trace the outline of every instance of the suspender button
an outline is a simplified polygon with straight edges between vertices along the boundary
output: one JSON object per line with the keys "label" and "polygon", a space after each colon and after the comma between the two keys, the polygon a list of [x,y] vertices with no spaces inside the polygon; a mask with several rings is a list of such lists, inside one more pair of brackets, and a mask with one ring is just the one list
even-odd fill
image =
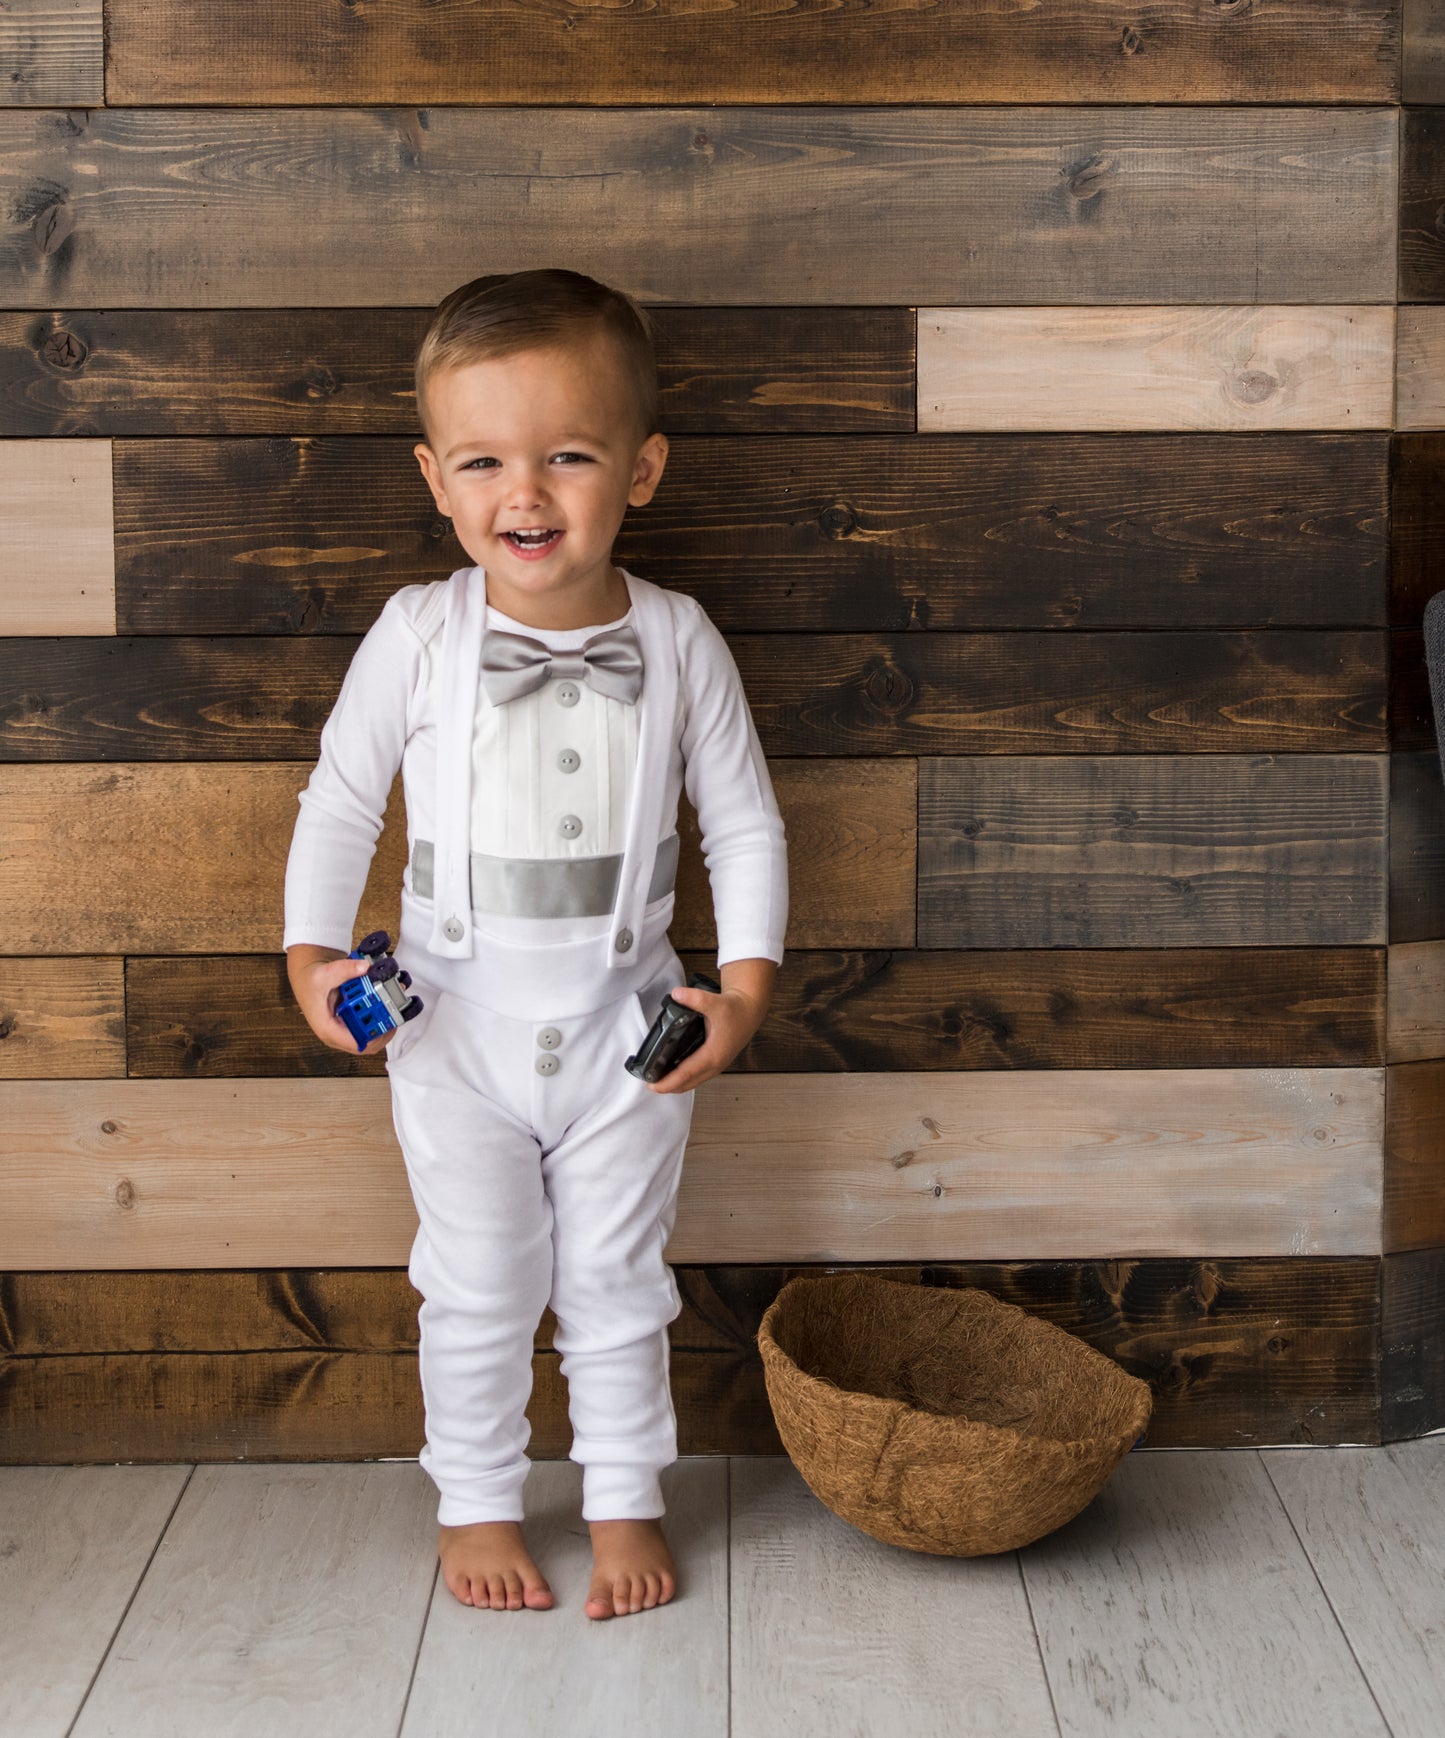
{"label": "suspender button", "polygon": [[623,928],[617,935],[615,939],[616,950],[620,953],[626,953],[631,949],[634,939],[631,929]]}
{"label": "suspender button", "polygon": [[463,927],[459,919],[454,916],[447,920],[443,926],[443,934],[447,940],[455,942],[460,940],[463,934]]}

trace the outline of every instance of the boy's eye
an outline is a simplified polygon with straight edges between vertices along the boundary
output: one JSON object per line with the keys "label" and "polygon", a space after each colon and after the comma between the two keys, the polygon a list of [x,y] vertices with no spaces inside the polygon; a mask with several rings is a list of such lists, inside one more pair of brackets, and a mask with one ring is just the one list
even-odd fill
{"label": "boy's eye", "polygon": [[469,469],[495,466],[498,461],[490,457],[480,457],[466,463],[462,468]]}
{"label": "boy's eye", "polygon": [[554,455],[554,458],[560,460],[589,462],[590,455],[571,451],[567,451]]}

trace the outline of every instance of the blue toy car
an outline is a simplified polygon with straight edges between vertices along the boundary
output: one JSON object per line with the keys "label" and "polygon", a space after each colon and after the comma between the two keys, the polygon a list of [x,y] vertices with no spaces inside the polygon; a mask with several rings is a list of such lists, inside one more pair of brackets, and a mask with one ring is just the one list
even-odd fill
{"label": "blue toy car", "polygon": [[348,957],[355,959],[366,958],[372,962],[366,974],[348,981],[340,987],[336,1013],[356,1041],[359,1052],[364,1051],[372,1040],[396,1030],[400,1024],[410,1021],[423,1009],[422,999],[409,993],[412,979],[390,954],[390,938],[387,932],[371,932]]}

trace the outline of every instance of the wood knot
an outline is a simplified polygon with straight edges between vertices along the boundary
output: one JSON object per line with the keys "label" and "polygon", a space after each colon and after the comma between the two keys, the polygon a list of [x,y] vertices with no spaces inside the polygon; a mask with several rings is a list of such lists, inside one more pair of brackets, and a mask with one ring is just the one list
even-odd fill
{"label": "wood knot", "polygon": [[1217,14],[1229,16],[1235,16],[1247,12],[1252,8],[1253,0],[1211,0]]}
{"label": "wood knot", "polygon": [[117,1206],[124,1210],[133,1210],[136,1199],[136,1192],[132,1183],[126,1178],[122,1178],[117,1184],[114,1191],[114,1198]]}
{"label": "wood knot", "polygon": [[820,527],[827,536],[835,540],[841,540],[851,535],[857,529],[857,520],[856,513],[848,503],[836,502],[823,509],[819,516]]}
{"label": "wood knot", "polygon": [[1121,51],[1126,55],[1131,56],[1141,53],[1144,47],[1144,38],[1137,28],[1131,25],[1124,28],[1121,38]]}
{"label": "wood knot", "polygon": [[75,221],[73,209],[64,201],[49,205],[35,216],[32,223],[32,233],[38,252],[43,256],[48,256],[56,253],[73,232]]}
{"label": "wood knot", "polygon": [[318,365],[307,369],[303,379],[303,389],[306,397],[313,400],[329,398],[335,395],[340,389],[340,382],[335,374],[328,368]]}
{"label": "wood knot", "polygon": [[944,1193],[943,1185],[935,1180],[932,1190],[932,1193],[935,1199],[941,1198]]}
{"label": "wood knot", "polygon": [[1122,828],[1128,828],[1137,824],[1140,818],[1139,812],[1126,805],[1122,805],[1114,812],[1113,819],[1115,825]]}
{"label": "wood knot", "polygon": [[1068,190],[1071,196],[1082,203],[1095,198],[1102,192],[1117,166],[1117,159],[1101,154],[1096,154],[1064,171],[1068,177]]}
{"label": "wood knot", "polygon": [[89,355],[88,346],[73,332],[63,329],[49,333],[40,348],[41,359],[59,369],[75,369],[83,366]]}
{"label": "wood knot", "polygon": [[118,1126],[116,1122],[108,1119],[102,1122],[100,1126],[101,1132],[108,1135],[112,1135],[118,1132]]}
{"label": "wood knot", "polygon": [[984,830],[984,823],[976,819],[970,819],[961,823],[959,830],[963,837],[970,839],[978,838]]}
{"label": "wood knot", "polygon": [[862,687],[871,708],[891,716],[905,711],[915,698],[915,687],[908,675],[889,663],[877,662],[867,674]]}
{"label": "wood knot", "polygon": [[1266,1344],[1266,1348],[1271,1354],[1279,1355],[1288,1349],[1289,1342],[1285,1337],[1276,1335],[1270,1338]]}
{"label": "wood knot", "polygon": [[449,518],[439,517],[433,520],[427,531],[427,535],[434,541],[441,541],[451,534],[452,528],[452,522]]}
{"label": "wood knot", "polygon": [[15,1017],[9,1014],[0,1015],[0,1042],[12,1035],[16,1028]]}
{"label": "wood knot", "polygon": [[912,1162],[916,1155],[915,1150],[909,1149],[892,1157],[890,1161],[894,1169],[902,1169]]}
{"label": "wood knot", "polygon": [[1234,395],[1241,403],[1258,404],[1267,400],[1278,390],[1279,382],[1275,377],[1262,370],[1249,370],[1238,375],[1231,384]]}

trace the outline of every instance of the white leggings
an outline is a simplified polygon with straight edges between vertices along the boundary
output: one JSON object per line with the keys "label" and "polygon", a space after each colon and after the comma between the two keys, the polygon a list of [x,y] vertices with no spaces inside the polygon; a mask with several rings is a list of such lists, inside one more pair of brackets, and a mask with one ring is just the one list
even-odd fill
{"label": "white leggings", "polygon": [[667,1326],[681,1308],[676,1283],[662,1253],[674,1223],[678,1180],[695,1095],[651,1093],[622,1066],[651,1023],[663,993],[685,981],[674,955],[673,966],[640,996],[630,994],[591,1014],[553,1020],[518,1020],[417,981],[425,1010],[387,1046],[393,1116],[420,1222],[408,1274],[420,1294],[420,1364],[427,1438],[419,1460],[438,1488],[441,1525],[522,1519],[534,1329],[549,1302],[557,1318],[555,1343],[568,1384],[574,1460],[582,1464],[584,1520],[661,1516],[660,1470],[676,1459],[676,1422],[670,1394]]}

